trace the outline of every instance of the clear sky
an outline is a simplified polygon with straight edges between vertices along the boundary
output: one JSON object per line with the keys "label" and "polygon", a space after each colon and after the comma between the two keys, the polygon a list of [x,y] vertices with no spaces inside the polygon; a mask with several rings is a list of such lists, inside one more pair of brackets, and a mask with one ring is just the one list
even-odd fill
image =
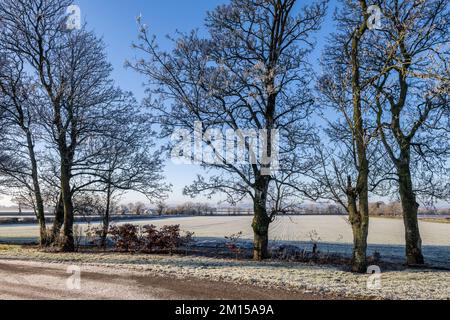
{"label": "clear sky", "polygon": [[[123,67],[125,60],[132,60],[136,53],[131,47],[131,43],[137,39],[138,30],[135,18],[141,14],[144,22],[150,27],[152,33],[156,35],[162,48],[167,47],[171,44],[164,36],[174,34],[175,30],[186,31],[201,27],[207,11],[212,10],[218,5],[227,2],[223,0],[99,0],[79,0],[75,2],[80,7],[83,17],[88,25],[88,29],[93,29],[98,36],[102,37],[107,46],[109,60],[114,68],[113,78],[122,89],[133,92],[138,100],[142,100],[145,95],[144,89],[142,85],[145,79],[132,70],[128,70]],[[168,159],[165,174],[169,182],[173,184],[173,192],[168,203],[179,203],[191,200],[183,197],[182,192],[184,186],[192,182],[200,171],[197,167],[173,165]],[[141,196],[135,194],[127,195],[126,201],[146,200]]]}

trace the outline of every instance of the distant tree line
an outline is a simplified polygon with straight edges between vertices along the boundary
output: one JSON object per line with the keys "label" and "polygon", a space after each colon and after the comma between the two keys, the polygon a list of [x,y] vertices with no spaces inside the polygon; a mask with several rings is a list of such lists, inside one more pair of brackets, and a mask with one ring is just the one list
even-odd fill
{"label": "distant tree line", "polygon": [[[164,204],[159,204],[156,209],[152,210],[156,215],[177,215],[200,216],[213,216],[222,215],[229,216],[248,215],[253,216],[253,209],[249,208],[245,208],[237,206],[233,207],[214,207],[208,204],[195,203],[188,202],[177,206],[168,206]],[[343,215],[347,212],[341,207],[333,204],[325,205],[320,205],[312,204],[310,205],[300,206],[294,209],[285,212],[281,215]]]}
{"label": "distant tree line", "polygon": [[[401,217],[403,213],[401,202],[393,202],[387,203],[383,202],[371,203],[369,206],[369,211],[371,216],[386,216]],[[450,215],[450,208],[423,208],[419,210],[419,214],[426,215]]]}

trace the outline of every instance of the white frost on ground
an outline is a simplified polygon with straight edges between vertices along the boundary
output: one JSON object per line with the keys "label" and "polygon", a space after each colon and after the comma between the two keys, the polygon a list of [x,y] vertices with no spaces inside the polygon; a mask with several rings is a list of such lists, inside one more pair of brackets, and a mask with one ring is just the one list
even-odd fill
{"label": "white frost on ground", "polygon": [[333,267],[322,267],[293,263],[239,261],[194,257],[114,254],[53,254],[17,248],[12,249],[0,251],[0,263],[5,263],[37,264],[44,267],[50,263],[81,266],[83,272],[100,272],[112,275],[133,274],[141,276],[149,275],[160,276],[166,276],[179,279],[194,278],[224,282],[250,284],[268,288],[281,288],[285,289],[326,294],[330,293],[348,297],[370,297],[384,299],[450,299],[450,272],[425,270],[419,271],[411,270],[382,273],[381,280],[382,288],[378,290],[371,290],[367,288],[368,275],[355,275]]}
{"label": "white frost on ground", "polygon": [[[309,233],[315,229],[323,242],[336,243],[352,243],[351,227],[343,216],[294,216],[292,217],[278,217],[275,222],[271,224],[270,235],[272,240],[295,241],[310,241]],[[212,237],[223,238],[235,233],[243,232],[243,239],[252,239],[253,235],[251,228],[251,217],[185,217],[179,218],[150,219],[144,222],[135,221],[130,223],[143,225],[148,224],[153,224],[157,226],[180,224],[182,229],[193,232],[199,237]],[[376,244],[404,245],[404,227],[401,219],[394,219],[372,218],[370,224],[369,243]],[[428,222],[419,222],[424,245],[450,246],[450,224],[444,224]],[[7,239],[38,238],[38,226],[11,226],[5,225],[0,227],[0,240]]]}
{"label": "white frost on ground", "polygon": [[[352,248],[352,230],[344,216],[294,216],[292,217],[278,217],[271,226],[270,235],[272,242],[281,242],[296,245],[302,248],[311,246],[310,232],[315,230],[320,238],[319,248],[322,252],[339,253],[350,255]],[[195,237],[206,239],[213,241],[221,240],[225,237],[243,231],[243,240],[251,240],[253,236],[251,225],[251,217],[188,217],[184,218],[164,218],[138,222],[133,220],[131,223],[143,225],[148,224],[153,224],[159,227],[166,225],[180,224],[183,230],[195,232]],[[368,255],[372,255],[376,250],[380,253],[383,260],[398,263],[404,262],[405,251],[404,246],[404,228],[402,219],[394,219],[372,218],[370,224]],[[428,263],[438,266],[450,267],[450,224],[445,224],[426,222],[420,222],[420,227],[424,248],[424,253]],[[37,240],[38,229],[34,226],[0,226],[0,241],[24,242]]]}

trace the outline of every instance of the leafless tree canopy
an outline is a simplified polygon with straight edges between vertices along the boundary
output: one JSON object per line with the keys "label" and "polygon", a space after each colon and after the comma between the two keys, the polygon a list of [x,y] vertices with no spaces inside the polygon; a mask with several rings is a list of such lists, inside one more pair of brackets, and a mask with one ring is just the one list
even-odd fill
{"label": "leafless tree canopy", "polygon": [[[85,27],[68,31],[66,11],[72,1],[36,0],[10,1],[6,0],[0,2],[1,29],[0,38],[1,67],[0,72],[1,90],[4,95],[0,101],[3,112],[8,142],[13,141],[22,154],[4,152],[5,160],[2,164],[3,171],[18,188],[26,188],[36,209],[41,225],[41,243],[45,244],[46,230],[43,203],[42,186],[57,193],[55,207],[56,220],[64,224],[63,250],[74,251],[73,226],[75,208],[73,200],[75,194],[94,189],[99,192],[109,190],[106,207],[109,208],[113,188],[123,190],[136,190],[144,193],[151,199],[162,197],[167,188],[162,182],[160,154],[152,154],[151,131],[132,96],[116,87],[111,78],[112,68],[106,58],[106,51],[103,42]],[[10,164],[22,162],[23,166],[16,168]],[[54,225],[57,232],[62,225]],[[15,144],[7,143],[12,149]]]}
{"label": "leafless tree canopy", "polygon": [[[311,94],[311,69],[306,58],[314,46],[313,33],[319,29],[325,13],[326,2],[318,1],[301,9],[299,14],[295,14],[298,4],[295,0],[270,1],[266,0],[233,0],[230,4],[221,6],[207,15],[206,26],[210,36],[202,38],[195,31],[185,34],[178,34],[174,41],[174,51],[164,52],[159,49],[156,40],[141,22],[138,43],[134,46],[144,54],[144,59],[128,64],[133,68],[148,77],[150,84],[156,87],[152,92],[159,100],[148,99],[148,103],[156,113],[155,121],[162,125],[164,136],[170,136],[178,127],[196,132],[195,122],[202,122],[201,134],[212,128],[225,132],[228,128],[237,132],[247,130],[279,130],[281,143],[280,158],[281,169],[279,174],[264,174],[272,168],[264,163],[237,164],[227,161],[217,150],[213,150],[218,160],[216,164],[202,164],[212,170],[209,178],[201,177],[191,186],[185,189],[186,194],[194,196],[202,192],[210,196],[220,192],[227,195],[230,202],[238,201],[246,197],[253,199],[255,206],[255,259],[267,256],[267,228],[273,216],[267,209],[269,198],[272,203],[273,215],[282,209],[281,198],[295,193],[285,190],[299,187],[293,181],[294,176],[308,170],[314,160],[308,150],[314,139],[314,133],[308,120],[315,102]],[[270,138],[266,146],[270,155],[272,142]],[[246,151],[251,154],[251,145],[246,143]],[[212,142],[204,138],[203,143],[210,146]]]}

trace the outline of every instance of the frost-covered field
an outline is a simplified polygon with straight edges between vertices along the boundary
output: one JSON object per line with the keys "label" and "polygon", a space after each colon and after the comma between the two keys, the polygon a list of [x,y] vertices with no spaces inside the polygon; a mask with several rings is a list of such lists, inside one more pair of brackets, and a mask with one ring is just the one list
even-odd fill
{"label": "frost-covered field", "polygon": [[[344,217],[334,216],[296,216],[294,217],[280,217],[271,225],[270,236],[272,242],[285,242],[303,247],[311,246],[310,232],[315,230],[319,239],[319,249],[323,252],[330,252],[351,254],[352,233],[350,226]],[[183,230],[195,232],[197,238],[214,241],[221,240],[225,237],[243,231],[243,239],[251,240],[253,236],[251,228],[251,217],[190,217],[186,218],[165,218],[131,223],[142,224],[153,224],[159,226],[174,224],[180,224]],[[404,254],[404,229],[402,219],[389,219],[371,218],[369,242],[369,255],[376,251],[381,253],[383,260],[402,262]],[[444,224],[428,222],[421,222],[420,227],[423,240],[424,250],[428,262],[436,265],[450,267],[450,224]],[[36,226],[0,226],[0,241],[20,242],[37,240],[38,232]]]}
{"label": "frost-covered field", "polygon": [[[369,275],[357,275],[332,267],[320,267],[295,263],[238,261],[213,259],[200,257],[166,256],[111,254],[49,254],[30,249],[15,248],[0,251],[0,262],[40,268],[49,268],[53,265],[75,265],[81,267],[83,278],[83,272],[95,272],[105,274],[113,278],[133,274],[137,276],[163,276],[182,280],[195,278],[200,280],[217,281],[223,283],[248,284],[259,286],[263,288],[280,288],[308,293],[329,294],[354,298],[407,299],[450,299],[450,272],[404,270],[400,272],[386,272],[381,274],[381,289],[369,289],[367,285]],[[34,281],[32,276],[28,281]],[[109,281],[107,276],[104,281]]]}
{"label": "frost-covered field", "polygon": [[[270,235],[272,240],[295,241],[310,241],[309,232],[316,230],[322,241],[333,243],[351,243],[352,239],[351,229],[345,217],[339,216],[296,216],[292,217],[279,217],[271,226]],[[182,229],[192,231],[199,237],[221,238],[237,232],[243,232],[243,238],[251,239],[253,234],[251,228],[251,217],[185,217],[179,218],[150,219],[145,221],[131,221],[131,223],[144,225],[151,224],[158,226],[180,224]],[[370,228],[369,243],[376,244],[402,245],[404,241],[404,231],[402,219],[394,219],[372,218]],[[450,246],[450,225],[430,222],[421,222],[420,227],[423,239],[424,245]],[[38,231],[36,226],[25,225],[11,226],[0,226],[0,240],[11,239],[37,239]]]}

